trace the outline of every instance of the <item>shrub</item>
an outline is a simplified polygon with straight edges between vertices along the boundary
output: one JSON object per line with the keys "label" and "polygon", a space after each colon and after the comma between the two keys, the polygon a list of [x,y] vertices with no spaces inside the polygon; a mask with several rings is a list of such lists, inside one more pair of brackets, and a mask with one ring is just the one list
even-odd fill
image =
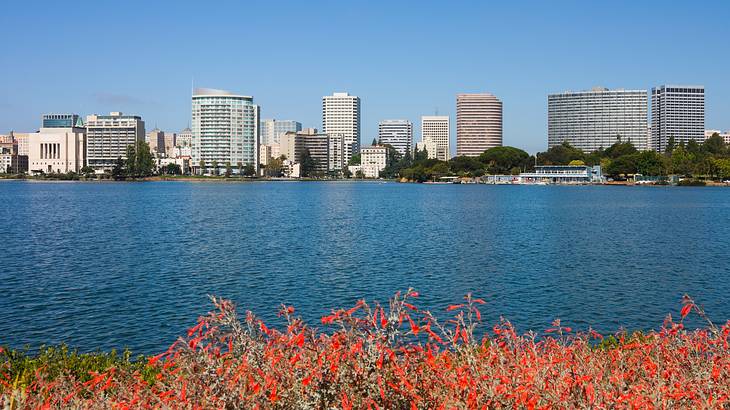
{"label": "shrub", "polygon": [[709,322],[706,328],[689,331],[683,327],[684,318],[693,311],[704,318],[704,311],[686,296],[677,323],[669,316],[659,331],[632,334],[620,333],[604,337],[592,331],[577,334],[557,320],[541,334],[518,335],[509,321],[501,320],[483,337],[477,340],[475,329],[480,324],[483,301],[467,295],[463,302],[445,308],[454,318],[440,323],[434,315],[411,304],[419,295],[412,291],[396,295],[386,307],[361,301],[351,308],[337,310],[321,319],[322,330],[306,325],[288,305],[279,310],[288,325],[280,330],[270,328],[249,311],[240,321],[231,301],[212,298],[216,310],[204,317],[166,351],[147,359],[145,364],[120,365],[113,359],[108,369],[100,371],[105,365],[87,366],[89,374],[51,371],[50,366],[24,367],[35,370],[25,385],[16,384],[19,369],[6,359],[0,370],[0,406],[12,407],[187,408],[281,408],[395,409],[456,408],[716,408],[728,406],[730,387],[729,322],[720,328]]}

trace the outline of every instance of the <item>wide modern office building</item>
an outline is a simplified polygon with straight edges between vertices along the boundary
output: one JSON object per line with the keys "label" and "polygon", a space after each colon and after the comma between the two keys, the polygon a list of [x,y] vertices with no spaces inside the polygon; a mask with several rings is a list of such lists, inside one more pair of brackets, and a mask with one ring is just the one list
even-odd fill
{"label": "wide modern office building", "polygon": [[359,153],[361,130],[361,114],[360,116],[361,105],[360,98],[349,94],[345,92],[336,92],[329,96],[322,97],[322,128],[323,133],[331,135],[339,135],[344,138],[345,148],[345,163],[349,162],[353,155]]}
{"label": "wide modern office building", "polygon": [[378,123],[378,140],[379,144],[387,144],[392,146],[402,155],[412,152],[413,140],[413,125],[411,121],[400,119],[394,120],[384,120]]}
{"label": "wide modern office building", "polygon": [[267,145],[279,143],[281,136],[288,132],[297,132],[302,130],[302,124],[299,122],[291,120],[263,119],[262,118],[260,126],[260,144]]}
{"label": "wide modern office building", "polygon": [[488,93],[476,93],[472,94],[457,94],[456,101],[456,156],[478,156],[486,150],[494,147],[503,146],[503,119],[502,114],[503,110],[502,103],[496,96]]}
{"label": "wide modern office building", "polygon": [[38,133],[29,134],[28,141],[28,168],[31,173],[66,173],[71,172],[80,173],[85,164],[86,156],[86,128],[78,114],[47,114],[42,116],[42,126]]}
{"label": "wide modern office building", "polygon": [[112,112],[108,115],[88,115],[86,118],[87,164],[97,172],[111,171],[118,158],[126,159],[126,153],[127,147],[145,139],[145,124],[141,117],[132,115],[125,115],[120,112]]}
{"label": "wide modern office building", "polygon": [[648,149],[647,127],[648,121],[648,99],[646,90],[628,90],[620,89],[610,90],[606,88],[597,87],[587,91],[569,92],[548,95],[548,147],[559,145],[565,142],[585,152],[608,148],[619,140],[633,143],[639,151]]}
{"label": "wide modern office building", "polygon": [[704,140],[705,122],[705,86],[673,85],[663,85],[652,89],[652,101],[651,148],[659,152],[664,152],[671,139],[677,144],[693,141],[700,143]]}
{"label": "wide modern office building", "polygon": [[258,171],[259,137],[259,120],[260,110],[259,106],[255,105],[251,96],[238,95],[228,91],[204,88],[199,88],[194,90],[192,98],[192,137],[191,141],[193,166],[199,173],[208,173],[215,164],[222,169],[229,162],[237,174],[238,164],[251,165]]}
{"label": "wide modern office building", "polygon": [[421,127],[422,137],[418,149],[427,149],[428,157],[446,161],[450,159],[450,118],[447,116],[422,116],[421,121]]}

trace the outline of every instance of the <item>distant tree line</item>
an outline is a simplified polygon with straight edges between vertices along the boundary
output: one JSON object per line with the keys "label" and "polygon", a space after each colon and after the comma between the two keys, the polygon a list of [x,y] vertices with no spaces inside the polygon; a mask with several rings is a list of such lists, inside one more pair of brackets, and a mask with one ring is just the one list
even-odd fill
{"label": "distant tree line", "polygon": [[640,151],[630,142],[623,142],[618,137],[616,143],[604,149],[602,148],[590,153],[585,153],[566,142],[532,156],[518,148],[507,146],[490,148],[476,157],[459,156],[447,161],[429,159],[427,150],[415,150],[412,157],[409,152],[402,156],[392,147],[387,145],[389,158],[388,165],[380,175],[386,178],[405,178],[409,180],[421,182],[435,180],[444,176],[454,176],[477,177],[485,175],[506,174],[515,175],[533,170],[535,165],[601,165],[604,174],[615,179],[623,179],[638,174],[649,176],[659,176],[676,175],[701,179],[730,179],[730,148],[717,133],[701,143],[694,141],[676,144],[674,138],[670,138],[666,152]]}

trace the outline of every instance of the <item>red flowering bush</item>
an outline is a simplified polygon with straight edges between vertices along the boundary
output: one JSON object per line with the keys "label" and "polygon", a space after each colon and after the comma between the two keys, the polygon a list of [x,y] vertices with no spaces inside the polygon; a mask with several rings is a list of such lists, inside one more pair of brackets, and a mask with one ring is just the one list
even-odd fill
{"label": "red flowering bush", "polygon": [[115,366],[81,377],[68,372],[52,376],[40,366],[25,385],[19,385],[10,359],[0,363],[0,407],[21,408],[203,408],[420,409],[555,408],[721,408],[730,406],[730,360],[728,345],[730,322],[719,328],[708,321],[707,328],[687,331],[681,322],[693,311],[705,318],[703,310],[687,297],[677,323],[669,316],[659,331],[631,335],[622,333],[606,338],[592,331],[576,334],[556,320],[545,337],[517,334],[508,320],[498,323],[482,339],[475,339],[475,328],[481,321],[482,300],[467,296],[463,303],[446,308],[454,318],[443,322],[412,304],[418,294],[411,291],[394,296],[387,307],[361,301],[348,310],[338,310],[321,319],[324,331],[308,326],[296,316],[293,307],[283,306],[279,314],[286,319],[287,327],[280,330],[269,328],[250,312],[240,320],[231,301],[212,298],[217,310],[204,317],[166,351],[133,366]]}

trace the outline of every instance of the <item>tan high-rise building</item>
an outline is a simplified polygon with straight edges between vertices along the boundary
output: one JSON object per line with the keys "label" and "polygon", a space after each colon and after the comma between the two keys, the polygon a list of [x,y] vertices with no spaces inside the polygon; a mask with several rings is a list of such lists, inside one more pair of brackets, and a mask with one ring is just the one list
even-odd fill
{"label": "tan high-rise building", "polygon": [[489,148],[502,146],[503,140],[502,102],[492,94],[486,93],[476,94],[458,94],[456,101],[456,144],[457,156],[477,156]]}

